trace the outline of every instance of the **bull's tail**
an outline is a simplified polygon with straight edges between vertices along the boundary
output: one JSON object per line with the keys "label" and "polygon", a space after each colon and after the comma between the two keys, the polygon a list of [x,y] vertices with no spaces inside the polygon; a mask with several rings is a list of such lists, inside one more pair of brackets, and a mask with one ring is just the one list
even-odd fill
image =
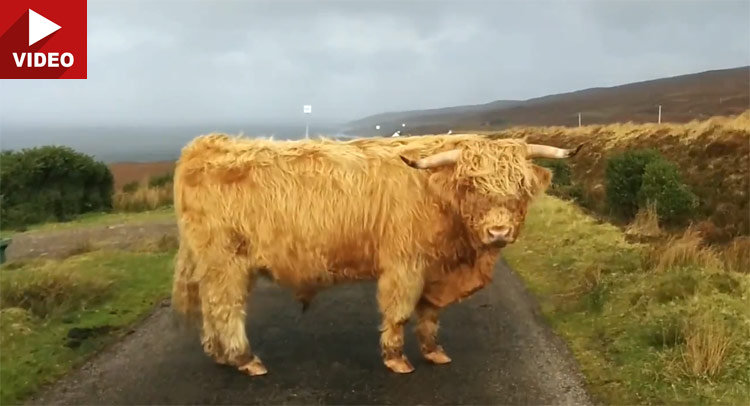
{"label": "bull's tail", "polygon": [[196,265],[194,255],[188,246],[182,241],[175,260],[174,275],[171,304],[174,311],[191,325],[198,324],[201,320],[201,307],[198,281],[194,280]]}

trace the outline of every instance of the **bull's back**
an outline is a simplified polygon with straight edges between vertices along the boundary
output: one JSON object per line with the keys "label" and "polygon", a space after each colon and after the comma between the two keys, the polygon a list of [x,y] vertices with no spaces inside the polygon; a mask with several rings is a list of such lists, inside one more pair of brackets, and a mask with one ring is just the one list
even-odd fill
{"label": "bull's back", "polygon": [[278,272],[295,272],[301,265],[313,269],[337,269],[353,277],[377,270],[378,252],[387,244],[406,240],[402,234],[412,229],[407,222],[415,220],[413,214],[422,202],[420,174],[402,164],[399,159],[370,158],[355,150],[340,160],[316,151],[307,155],[301,150],[295,155],[261,156],[256,162],[250,158],[253,154],[246,151],[240,154],[225,150],[217,154],[215,149],[203,155],[192,153],[189,159],[181,159],[175,174],[175,198],[182,234],[200,247],[219,238],[241,240],[255,261]]}

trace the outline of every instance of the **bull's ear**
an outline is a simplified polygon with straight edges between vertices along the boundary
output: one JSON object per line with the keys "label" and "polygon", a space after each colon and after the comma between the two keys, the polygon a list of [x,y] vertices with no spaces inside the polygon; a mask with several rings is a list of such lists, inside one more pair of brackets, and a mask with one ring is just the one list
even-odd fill
{"label": "bull's ear", "polygon": [[533,182],[533,194],[536,195],[545,192],[550,185],[552,180],[553,175],[551,171],[548,169],[532,163],[532,170],[534,177]]}

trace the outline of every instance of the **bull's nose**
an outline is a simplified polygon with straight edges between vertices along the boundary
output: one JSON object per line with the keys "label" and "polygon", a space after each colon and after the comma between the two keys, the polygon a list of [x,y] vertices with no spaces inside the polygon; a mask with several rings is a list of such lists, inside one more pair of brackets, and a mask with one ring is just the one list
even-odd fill
{"label": "bull's nose", "polygon": [[512,228],[507,226],[500,226],[496,227],[491,227],[487,229],[490,238],[494,240],[501,240],[508,241],[512,236]]}

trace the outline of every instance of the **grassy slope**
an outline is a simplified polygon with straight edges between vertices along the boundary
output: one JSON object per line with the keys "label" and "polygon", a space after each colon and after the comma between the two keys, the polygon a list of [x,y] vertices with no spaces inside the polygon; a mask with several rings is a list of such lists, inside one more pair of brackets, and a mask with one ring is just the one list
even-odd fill
{"label": "grassy slope", "polygon": [[[644,258],[647,247],[626,242],[622,233],[612,225],[598,222],[584,214],[573,204],[551,197],[544,197],[532,208],[519,240],[505,250],[505,258],[520,273],[537,297],[548,320],[569,344],[580,363],[594,396],[604,403],[617,404],[652,403],[685,404],[722,403],[741,404],[750,399],[750,318],[750,278],[748,274],[710,271],[693,267],[681,267],[659,272],[645,269]],[[693,371],[694,365],[713,360],[720,360],[721,370],[712,376]],[[723,358],[711,349],[727,340],[727,351]]]}
{"label": "grassy slope", "polygon": [[584,147],[576,157],[570,160],[573,181],[582,187],[583,203],[601,213],[607,214],[605,187],[605,171],[608,158],[614,154],[627,150],[643,148],[654,148],[669,160],[678,165],[685,181],[700,199],[699,214],[701,219],[708,219],[716,228],[713,233],[716,240],[725,240],[732,236],[750,234],[750,138],[750,109],[739,116],[723,117],[713,117],[704,121],[694,121],[682,124],[646,124],[620,123],[601,126],[587,126],[579,128],[559,127],[516,127],[492,134],[502,138],[526,138],[531,142],[570,147],[584,143]]}
{"label": "grassy slope", "polygon": [[[69,258],[63,261],[39,261],[15,267],[11,264],[0,269],[0,286],[2,290],[2,307],[0,327],[0,382],[0,404],[16,403],[44,384],[53,381],[79,364],[88,356],[123,333],[123,328],[138,320],[151,311],[156,303],[169,295],[171,279],[171,262],[174,251],[164,252],[95,252]],[[107,326],[113,329],[105,334],[83,340],[77,348],[66,347],[68,331],[73,328],[91,328]]]}

